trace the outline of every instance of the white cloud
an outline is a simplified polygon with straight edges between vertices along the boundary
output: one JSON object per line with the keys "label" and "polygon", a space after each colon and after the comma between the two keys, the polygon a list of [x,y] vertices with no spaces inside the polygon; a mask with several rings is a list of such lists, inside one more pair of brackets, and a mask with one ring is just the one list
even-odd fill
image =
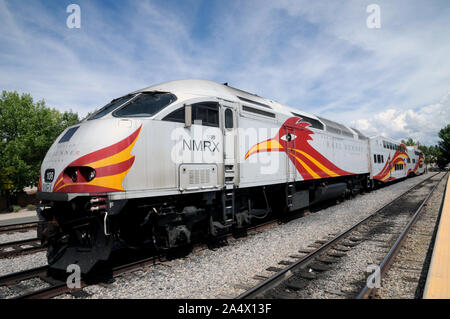
{"label": "white cloud", "polygon": [[397,109],[390,109],[380,112],[369,118],[363,118],[352,121],[352,125],[369,135],[378,135],[387,136],[398,140],[411,138],[424,144],[429,145],[437,144],[439,130],[450,123],[450,90],[441,100],[439,103],[429,105],[422,108],[401,110]]}

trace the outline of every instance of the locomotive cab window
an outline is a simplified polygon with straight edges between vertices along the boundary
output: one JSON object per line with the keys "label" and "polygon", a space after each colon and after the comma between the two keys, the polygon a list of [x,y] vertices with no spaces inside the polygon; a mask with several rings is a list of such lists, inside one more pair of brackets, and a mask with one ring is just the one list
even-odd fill
{"label": "locomotive cab window", "polygon": [[126,95],[128,96],[121,97],[113,100],[105,106],[103,107],[88,118],[87,120],[91,120],[98,119],[106,115],[121,106],[125,104],[131,100],[136,96],[134,95]]}
{"label": "locomotive cab window", "polygon": [[229,108],[228,107],[225,111],[225,128],[228,129],[232,129],[233,127],[233,111]]}
{"label": "locomotive cab window", "polygon": [[219,127],[219,108],[217,103],[213,102],[201,102],[203,103],[192,104],[192,120],[194,124],[197,124],[196,121],[201,121],[201,125],[215,127]]}
{"label": "locomotive cab window", "polygon": [[150,117],[154,115],[160,111],[167,106],[173,103],[176,99],[175,95],[169,93],[155,92],[150,93],[144,93],[140,94],[134,99],[130,101],[124,106],[113,113],[113,116],[118,117]]}
{"label": "locomotive cab window", "polygon": [[183,123],[185,122],[185,108],[184,106],[174,111],[162,119],[163,121],[167,121]]}

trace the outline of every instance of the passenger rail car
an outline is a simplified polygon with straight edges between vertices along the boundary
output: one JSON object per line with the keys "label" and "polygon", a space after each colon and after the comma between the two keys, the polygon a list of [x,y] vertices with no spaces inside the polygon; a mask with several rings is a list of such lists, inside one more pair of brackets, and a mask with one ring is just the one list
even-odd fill
{"label": "passenger rail car", "polygon": [[[282,215],[324,200],[348,196],[373,187],[374,180],[385,182],[407,176],[407,169],[420,174],[419,166],[408,168],[405,160],[411,152],[402,146],[395,149],[383,147],[382,138],[370,139],[357,130],[324,118],[307,113],[223,84],[200,80],[180,80],[149,87],[116,99],[80,123],[67,129],[50,148],[42,164],[38,196],[42,200],[38,211],[41,221],[38,233],[43,243],[49,247],[47,257],[51,267],[64,270],[70,264],[79,264],[83,272],[87,272],[99,261],[108,259],[113,249],[152,247],[163,250],[187,244],[194,240],[229,233],[247,226],[270,215]],[[403,165],[401,172],[391,168]]]}

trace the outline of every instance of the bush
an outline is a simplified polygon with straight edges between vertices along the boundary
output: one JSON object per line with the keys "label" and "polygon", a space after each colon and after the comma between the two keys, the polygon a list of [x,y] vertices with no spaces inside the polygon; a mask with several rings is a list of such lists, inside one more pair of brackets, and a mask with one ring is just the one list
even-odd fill
{"label": "bush", "polygon": [[13,212],[17,212],[22,208],[20,206],[16,205],[12,205]]}
{"label": "bush", "polygon": [[36,206],[31,204],[30,204],[26,206],[26,208],[28,211],[32,211],[36,210]]}

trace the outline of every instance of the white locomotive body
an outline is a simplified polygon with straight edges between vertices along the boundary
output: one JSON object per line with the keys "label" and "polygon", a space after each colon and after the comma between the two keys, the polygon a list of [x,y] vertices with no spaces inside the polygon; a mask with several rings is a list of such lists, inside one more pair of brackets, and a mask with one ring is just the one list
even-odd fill
{"label": "white locomotive body", "polygon": [[[384,182],[405,177],[409,171],[419,175],[421,167],[408,167],[405,161],[410,151],[401,146],[396,151],[382,147],[382,138],[369,139],[356,130],[340,124],[225,85],[203,80],[184,80],[165,83],[137,91],[113,101],[77,125],[67,129],[53,144],[42,164],[39,191],[42,207],[37,210],[42,220],[39,229],[39,237],[49,246],[48,261],[53,268],[65,270],[68,264],[78,263],[84,272],[88,272],[98,261],[108,259],[112,251],[119,247],[155,247],[159,249],[168,249],[189,243],[200,238],[213,237],[246,227],[255,219],[261,220],[270,215],[279,215],[303,208],[321,201],[347,196],[372,187],[376,180]],[[405,169],[392,170],[391,164],[400,169],[400,163]]]}

